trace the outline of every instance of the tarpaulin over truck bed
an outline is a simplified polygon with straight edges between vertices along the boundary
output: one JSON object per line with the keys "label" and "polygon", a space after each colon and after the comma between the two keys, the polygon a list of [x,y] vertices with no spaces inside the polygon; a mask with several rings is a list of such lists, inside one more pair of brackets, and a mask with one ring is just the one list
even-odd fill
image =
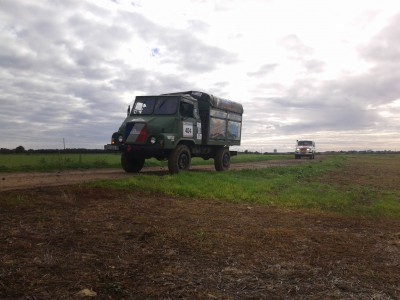
{"label": "tarpaulin over truck bed", "polygon": [[239,103],[230,100],[217,97],[207,93],[196,91],[187,91],[185,92],[179,92],[175,93],[163,94],[164,95],[189,95],[199,101],[200,107],[202,102],[207,104],[207,106],[211,106],[211,107],[223,110],[240,114],[240,115],[243,114],[243,106]]}

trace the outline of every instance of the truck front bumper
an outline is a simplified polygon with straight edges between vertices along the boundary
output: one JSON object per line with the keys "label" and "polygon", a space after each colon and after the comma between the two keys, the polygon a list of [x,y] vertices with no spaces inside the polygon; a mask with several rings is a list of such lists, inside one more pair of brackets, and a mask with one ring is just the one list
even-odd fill
{"label": "truck front bumper", "polygon": [[153,157],[159,160],[162,160],[168,157],[169,151],[163,148],[162,145],[158,144],[152,145],[141,145],[133,144],[135,145],[128,144],[124,144],[120,146],[120,151],[128,153],[132,153],[132,154],[146,158],[151,158]]}
{"label": "truck front bumper", "polygon": [[304,157],[314,158],[315,154],[313,151],[301,150],[299,151],[295,151],[295,158],[299,158]]}
{"label": "truck front bumper", "polygon": [[121,151],[121,147],[119,145],[107,144],[108,145],[104,145],[104,150],[109,151]]}

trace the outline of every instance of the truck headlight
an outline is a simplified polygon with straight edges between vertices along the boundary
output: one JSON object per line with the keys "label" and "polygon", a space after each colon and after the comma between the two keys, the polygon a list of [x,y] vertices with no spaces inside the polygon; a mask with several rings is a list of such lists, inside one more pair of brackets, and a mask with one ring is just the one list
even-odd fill
{"label": "truck headlight", "polygon": [[155,144],[157,140],[156,137],[151,137],[150,142],[151,144]]}
{"label": "truck headlight", "polygon": [[123,139],[122,135],[118,132],[114,132],[111,138],[111,144],[115,144],[114,145],[122,143]]}

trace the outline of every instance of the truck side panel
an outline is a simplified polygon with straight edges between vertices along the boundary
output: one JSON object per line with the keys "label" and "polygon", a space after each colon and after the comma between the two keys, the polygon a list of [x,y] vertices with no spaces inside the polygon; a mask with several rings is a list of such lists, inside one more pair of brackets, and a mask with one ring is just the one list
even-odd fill
{"label": "truck side panel", "polygon": [[239,145],[241,136],[241,122],[242,118],[240,114],[229,113],[211,108],[209,122],[207,122],[209,125],[209,133],[208,138],[206,141],[207,144],[218,145]]}
{"label": "truck side panel", "polygon": [[211,95],[205,94],[203,93],[201,97],[197,97],[202,125],[202,145],[240,145],[242,120],[242,115],[243,109],[241,105],[235,102],[218,98]]}
{"label": "truck side panel", "polygon": [[200,116],[201,122],[200,126],[197,125],[197,133],[193,129],[193,137],[187,135],[192,134],[191,128],[187,127],[183,134],[183,138],[193,138],[196,145],[201,138],[201,146],[223,146],[240,145],[242,121],[243,107],[241,104],[227,99],[217,97],[210,94],[196,91],[188,91],[182,92],[165,94],[163,95],[176,96],[181,96],[190,102],[190,99],[197,100],[198,106],[198,112]]}

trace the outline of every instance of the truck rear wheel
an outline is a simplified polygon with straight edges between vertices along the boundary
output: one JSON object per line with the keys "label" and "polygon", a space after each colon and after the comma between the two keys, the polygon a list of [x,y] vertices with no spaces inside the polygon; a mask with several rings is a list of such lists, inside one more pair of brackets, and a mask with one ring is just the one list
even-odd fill
{"label": "truck rear wheel", "polygon": [[214,158],[214,164],[216,171],[225,171],[229,169],[230,167],[230,153],[228,148],[221,148],[217,150],[217,151]]}
{"label": "truck rear wheel", "polygon": [[128,173],[135,173],[140,172],[140,171],[143,167],[144,166],[145,158],[136,156],[130,153],[124,152],[122,152],[121,157],[121,164],[123,169]]}
{"label": "truck rear wheel", "polygon": [[176,174],[182,171],[186,171],[189,170],[191,163],[191,154],[189,149],[186,145],[180,144],[182,145],[179,145],[173,150],[169,156],[168,163],[169,172],[172,174]]}

